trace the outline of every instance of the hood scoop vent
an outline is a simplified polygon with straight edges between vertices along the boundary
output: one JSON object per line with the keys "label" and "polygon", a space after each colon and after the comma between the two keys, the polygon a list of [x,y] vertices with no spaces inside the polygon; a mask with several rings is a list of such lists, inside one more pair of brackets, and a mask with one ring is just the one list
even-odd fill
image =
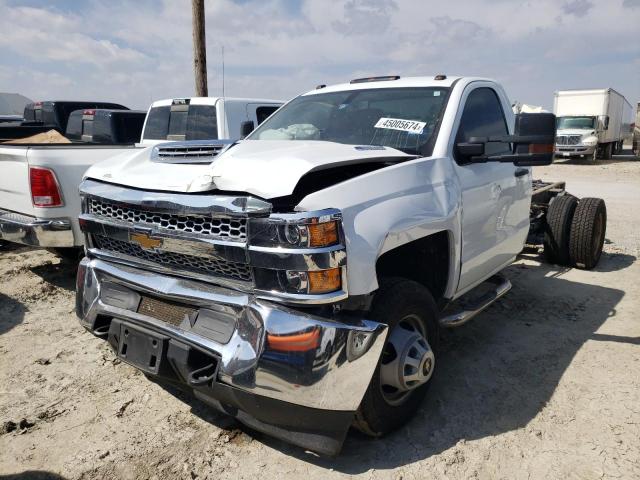
{"label": "hood scoop vent", "polygon": [[206,164],[210,163],[223,151],[230,146],[233,142],[229,140],[213,140],[209,141],[189,141],[164,143],[154,146],[151,155],[151,161],[158,163],[183,164]]}

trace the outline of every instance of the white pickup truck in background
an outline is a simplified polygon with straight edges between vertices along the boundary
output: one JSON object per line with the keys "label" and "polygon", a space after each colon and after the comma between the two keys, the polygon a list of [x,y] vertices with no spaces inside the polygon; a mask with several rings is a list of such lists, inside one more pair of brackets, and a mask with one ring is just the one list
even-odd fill
{"label": "white pickup truck in background", "polygon": [[150,155],[153,145],[174,140],[196,140],[237,139],[250,131],[280,106],[282,102],[272,100],[223,98],[208,97],[172,99],[155,102],[149,109],[139,144],[123,145],[99,145],[84,143],[38,144],[0,143],[0,239],[36,247],[53,248],[59,254],[76,254],[74,247],[80,247],[85,243],[77,221],[81,209],[78,187],[87,168],[96,163],[115,156],[122,160],[128,156],[134,158],[140,153]]}

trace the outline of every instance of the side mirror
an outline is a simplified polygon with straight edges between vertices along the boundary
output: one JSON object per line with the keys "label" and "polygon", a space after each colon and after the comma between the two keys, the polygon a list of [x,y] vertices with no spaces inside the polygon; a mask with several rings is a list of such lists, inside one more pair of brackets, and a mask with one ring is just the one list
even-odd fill
{"label": "side mirror", "polygon": [[241,123],[240,132],[241,138],[245,138],[247,136],[254,130],[255,126],[253,121],[249,120],[250,121],[245,121]]}
{"label": "side mirror", "polygon": [[608,115],[598,116],[598,122],[602,130],[608,130],[609,124],[609,117]]}
{"label": "side mirror", "polygon": [[[548,113],[521,113],[516,116],[514,135],[509,135],[486,137],[471,137],[468,143],[458,143],[456,146],[461,155],[465,156],[464,149],[471,154],[465,158],[470,162],[487,162],[492,161],[513,163],[517,166],[527,166],[548,165],[553,162],[555,144],[556,124],[556,118],[554,114]],[[484,155],[485,148],[487,143],[508,143],[512,145],[512,153],[492,155]],[[479,155],[475,154],[481,151]]]}
{"label": "side mirror", "polygon": [[516,166],[525,166],[548,165],[553,162],[555,146],[556,126],[556,118],[554,114],[548,113],[542,113],[528,114],[524,113],[516,116],[514,136],[514,153],[516,157],[513,162]]}

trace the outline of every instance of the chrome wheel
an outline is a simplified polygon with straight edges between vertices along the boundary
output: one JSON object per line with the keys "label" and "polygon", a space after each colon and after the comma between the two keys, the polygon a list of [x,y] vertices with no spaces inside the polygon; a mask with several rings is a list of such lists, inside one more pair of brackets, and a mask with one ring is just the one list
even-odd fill
{"label": "chrome wheel", "polygon": [[417,315],[407,315],[391,331],[383,352],[380,368],[380,386],[384,400],[390,405],[396,406],[404,403],[411,394],[413,390],[429,381],[433,373],[435,365],[435,356],[428,342],[425,325]]}

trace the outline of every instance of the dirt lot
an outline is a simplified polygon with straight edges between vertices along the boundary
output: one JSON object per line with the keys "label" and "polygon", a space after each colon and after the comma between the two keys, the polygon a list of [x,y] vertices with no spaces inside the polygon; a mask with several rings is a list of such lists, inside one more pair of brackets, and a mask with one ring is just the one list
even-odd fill
{"label": "dirt lot", "polygon": [[444,346],[433,387],[419,415],[406,428],[382,440],[371,440],[351,432],[340,458],[321,458],[241,427],[194,401],[163,389],[115,358],[105,343],[82,330],[74,315],[74,265],[60,262],[46,251],[8,250],[0,252],[0,423],[0,478],[183,478],[291,478],[322,479],[343,477],[410,479],[430,478],[543,479],[640,478],[640,264],[640,161],[618,157],[594,166],[562,162],[535,171],[537,177],[568,180],[568,189],[579,196],[601,196],[607,200],[609,216],[605,253],[597,270],[587,272],[540,264],[536,255],[524,255],[508,270],[514,286],[511,293],[465,327],[444,333]]}

